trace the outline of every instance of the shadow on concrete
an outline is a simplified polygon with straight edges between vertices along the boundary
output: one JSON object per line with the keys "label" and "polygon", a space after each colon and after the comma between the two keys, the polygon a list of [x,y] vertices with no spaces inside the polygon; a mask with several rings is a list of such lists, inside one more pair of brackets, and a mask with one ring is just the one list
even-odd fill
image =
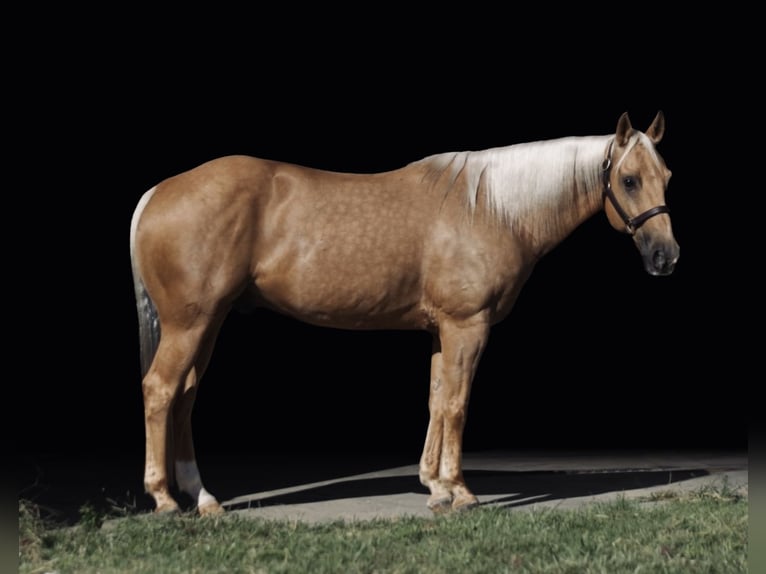
{"label": "shadow on concrete", "polygon": [[[547,500],[593,496],[608,492],[616,492],[667,485],[710,474],[707,470],[701,469],[684,470],[591,472],[536,471],[530,472],[465,470],[464,475],[469,488],[479,497],[492,495],[493,501],[481,503],[508,507],[521,506]],[[293,505],[352,498],[368,498],[410,493],[428,495],[428,490],[420,484],[416,475],[355,479],[314,487],[308,486],[298,491],[270,496],[256,494],[238,497],[243,501],[227,505],[227,509],[235,510],[248,508],[254,504],[260,507],[280,505]]]}

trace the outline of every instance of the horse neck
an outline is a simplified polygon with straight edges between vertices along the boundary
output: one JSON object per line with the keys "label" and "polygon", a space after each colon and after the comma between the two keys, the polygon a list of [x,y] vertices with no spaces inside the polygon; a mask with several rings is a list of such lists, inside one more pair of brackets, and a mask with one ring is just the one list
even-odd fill
{"label": "horse neck", "polygon": [[485,207],[492,217],[498,218],[514,232],[521,234],[531,242],[532,249],[542,255],[554,247],[582,223],[603,208],[602,193],[601,167],[611,135],[565,138],[516,145],[471,153],[471,160],[482,173],[483,191],[476,187],[476,193],[468,199],[478,210],[481,196],[485,197]]}

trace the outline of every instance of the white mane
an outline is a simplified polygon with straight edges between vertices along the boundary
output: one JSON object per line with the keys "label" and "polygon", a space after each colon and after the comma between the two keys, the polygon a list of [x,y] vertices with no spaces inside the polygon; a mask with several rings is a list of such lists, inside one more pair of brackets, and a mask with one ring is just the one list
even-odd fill
{"label": "white mane", "polygon": [[552,213],[567,211],[576,199],[576,192],[584,194],[600,188],[600,165],[604,158],[610,136],[585,136],[554,139],[477,151],[438,154],[420,160],[430,163],[437,172],[449,174],[451,189],[459,178],[465,180],[468,206],[471,211],[475,210],[480,191],[485,194],[490,211],[506,224],[514,226],[521,221],[527,221],[543,210]]}

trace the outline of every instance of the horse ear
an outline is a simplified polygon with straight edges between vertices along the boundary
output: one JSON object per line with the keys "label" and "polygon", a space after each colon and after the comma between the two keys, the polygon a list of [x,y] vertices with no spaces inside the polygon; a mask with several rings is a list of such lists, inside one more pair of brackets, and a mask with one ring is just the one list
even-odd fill
{"label": "horse ear", "polygon": [[655,145],[660,142],[664,134],[665,126],[665,121],[663,112],[660,110],[657,114],[650,126],[645,133]]}
{"label": "horse ear", "polygon": [[633,129],[627,112],[624,112],[620,117],[618,121],[616,133],[616,143],[620,146],[626,145],[634,130]]}

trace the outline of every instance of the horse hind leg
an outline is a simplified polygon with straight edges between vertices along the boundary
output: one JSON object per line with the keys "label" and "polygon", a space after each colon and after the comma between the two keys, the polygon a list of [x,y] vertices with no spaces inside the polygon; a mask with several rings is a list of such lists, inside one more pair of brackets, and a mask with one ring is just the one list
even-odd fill
{"label": "horse hind leg", "polygon": [[195,374],[196,369],[192,369],[187,378],[187,382],[183,391],[179,394],[173,408],[173,421],[175,440],[175,448],[173,454],[173,472],[179,489],[192,498],[200,515],[217,514],[222,513],[223,509],[214,496],[207,491],[202,482],[196,459],[192,438],[191,419],[191,414],[197,391],[197,384],[188,381],[199,378]]}
{"label": "horse hind leg", "polygon": [[146,444],[146,454],[144,478],[145,491],[155,500],[155,511],[159,513],[179,511],[179,505],[170,492],[170,480],[169,465],[174,457],[173,452],[179,444],[174,429],[174,409],[182,390],[190,376],[195,376],[191,372],[200,337],[197,331],[186,331],[176,332],[171,328],[166,328],[163,332],[158,348],[151,365],[142,382],[144,405]]}
{"label": "horse hind leg", "polygon": [[205,337],[194,366],[190,371],[174,405],[172,415],[175,446],[173,453],[173,470],[178,488],[193,499],[200,515],[211,515],[223,513],[223,509],[215,497],[206,490],[202,482],[196,459],[191,422],[192,412],[199,384],[211,357],[215,339],[220,328],[220,322],[212,333]]}

